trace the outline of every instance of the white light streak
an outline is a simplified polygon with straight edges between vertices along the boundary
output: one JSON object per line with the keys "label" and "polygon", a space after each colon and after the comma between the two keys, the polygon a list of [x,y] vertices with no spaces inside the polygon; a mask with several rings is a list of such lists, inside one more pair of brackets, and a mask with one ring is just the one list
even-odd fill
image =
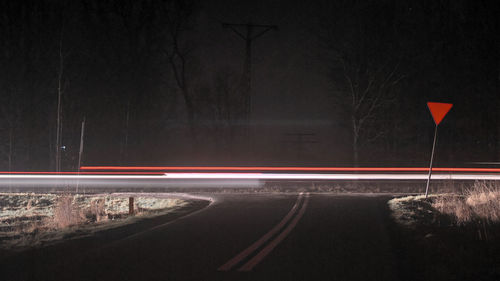
{"label": "white light streak", "polygon": [[[49,188],[56,188],[76,186],[77,182],[81,186],[100,188],[158,188],[203,188],[220,187],[235,188],[262,187],[266,180],[287,181],[310,181],[319,180],[331,181],[340,180],[344,181],[357,180],[373,181],[382,180],[398,180],[402,181],[409,180],[427,180],[427,173],[401,174],[388,173],[368,174],[338,174],[330,173],[326,174],[292,173],[167,173],[162,175],[87,175],[23,174],[0,174],[0,188],[10,187]],[[500,180],[500,173],[481,174],[449,173],[436,173],[432,175],[432,180]]]}
{"label": "white light streak", "polygon": [[164,175],[52,175],[54,174],[48,175],[43,175],[29,174],[30,175],[15,174],[13,175],[5,174],[0,175],[0,179],[59,179],[159,179],[164,178]]}
{"label": "white light streak", "polygon": [[[274,173],[166,173],[165,177],[172,179],[242,179],[295,180],[426,180],[428,176],[427,174],[318,174]],[[500,174],[433,174],[431,179],[438,180],[500,180]]]}

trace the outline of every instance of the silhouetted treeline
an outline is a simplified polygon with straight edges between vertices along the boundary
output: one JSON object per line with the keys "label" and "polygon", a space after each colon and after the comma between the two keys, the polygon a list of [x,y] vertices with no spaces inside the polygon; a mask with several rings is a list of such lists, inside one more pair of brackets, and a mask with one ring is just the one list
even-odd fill
{"label": "silhouetted treeline", "polygon": [[[171,137],[167,124],[175,123],[181,127],[193,127],[198,119],[206,117],[224,119],[223,113],[231,110],[225,102],[227,93],[218,96],[210,89],[223,87],[227,91],[231,90],[228,75],[222,70],[215,81],[202,82],[196,51],[199,47],[191,34],[196,27],[197,2],[176,0],[164,1],[154,0],[138,1],[106,0],[48,1],[2,1],[0,9],[0,67],[1,115],[1,165],[4,170],[47,169],[54,166],[57,94],[60,86],[62,93],[62,155],[63,169],[75,169],[79,143],[80,123],[85,115],[87,120],[86,143],[86,159],[101,159],[105,163],[124,163],[144,156],[143,148],[156,150],[156,156],[168,153],[162,146],[163,141]],[[187,137],[196,138],[195,129]]]}

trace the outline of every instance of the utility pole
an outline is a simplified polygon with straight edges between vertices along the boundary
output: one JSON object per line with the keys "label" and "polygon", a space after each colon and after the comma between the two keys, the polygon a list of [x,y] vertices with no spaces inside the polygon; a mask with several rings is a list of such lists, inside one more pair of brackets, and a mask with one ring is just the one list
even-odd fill
{"label": "utility pole", "polygon": [[268,25],[254,24],[250,22],[245,24],[239,23],[222,23],[223,28],[229,28],[241,38],[245,41],[245,56],[243,73],[242,78],[240,83],[242,90],[243,102],[243,106],[242,119],[246,122],[248,122],[250,118],[251,108],[251,75],[252,71],[251,64],[252,45],[253,41],[260,37],[269,31],[278,28],[276,25]]}

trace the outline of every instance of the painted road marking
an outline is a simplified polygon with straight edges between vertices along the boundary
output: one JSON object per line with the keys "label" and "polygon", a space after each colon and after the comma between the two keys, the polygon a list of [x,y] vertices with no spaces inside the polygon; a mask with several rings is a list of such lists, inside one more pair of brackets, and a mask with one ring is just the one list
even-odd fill
{"label": "painted road marking", "polygon": [[303,197],[303,192],[301,192],[297,198],[296,202],[292,208],[284,218],[274,227],[257,241],[240,253],[218,268],[219,271],[228,271],[234,266],[239,263],[259,248],[285,226],[295,213]]}
{"label": "painted road marking", "polygon": [[285,229],[272,241],[263,249],[256,255],[240,268],[239,267],[238,271],[250,271],[264,259],[279,243],[285,239],[287,235],[291,232],[303,215],[308,204],[309,198],[309,193],[307,193],[305,200],[300,210],[297,215]]}

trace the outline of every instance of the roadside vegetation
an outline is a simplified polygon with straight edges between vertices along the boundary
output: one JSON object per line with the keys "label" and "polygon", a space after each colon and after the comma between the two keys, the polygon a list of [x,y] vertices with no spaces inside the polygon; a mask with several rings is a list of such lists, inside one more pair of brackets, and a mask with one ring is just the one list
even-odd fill
{"label": "roadside vegetation", "polygon": [[187,204],[185,200],[163,196],[148,196],[135,197],[134,204],[134,216],[129,216],[129,203],[127,195],[88,195],[54,194],[10,193],[0,193],[0,247],[7,248],[12,248],[37,245],[42,243],[80,235],[87,235],[100,230],[112,228],[135,221],[136,219],[171,212]]}
{"label": "roadside vegetation", "polygon": [[477,181],[471,186],[460,192],[435,194],[431,195],[426,200],[424,195],[402,197],[393,199],[388,202],[390,208],[394,219],[398,224],[403,225],[412,229],[419,229],[425,237],[429,237],[440,231],[455,231],[458,229],[464,236],[468,233],[474,236],[480,240],[490,240],[500,235],[500,184],[492,182]]}
{"label": "roadside vegetation", "polygon": [[462,224],[476,220],[484,220],[490,223],[496,223],[500,222],[500,185],[489,182],[476,182],[471,189],[466,190],[464,194],[458,195],[443,195],[435,198],[432,203],[432,207],[442,213],[453,217],[458,224]]}
{"label": "roadside vegetation", "polygon": [[417,272],[417,276],[401,276],[401,279],[418,280],[500,280],[500,271],[498,265],[498,254],[500,250],[500,191],[500,184],[493,182],[482,182],[478,181],[465,188],[457,187],[456,192],[436,193],[432,194],[426,199],[424,195],[395,198],[388,202],[393,218],[397,223],[392,225],[394,235],[390,237],[398,251],[398,258],[402,260],[411,261],[406,268],[409,272],[413,267],[423,269]]}

